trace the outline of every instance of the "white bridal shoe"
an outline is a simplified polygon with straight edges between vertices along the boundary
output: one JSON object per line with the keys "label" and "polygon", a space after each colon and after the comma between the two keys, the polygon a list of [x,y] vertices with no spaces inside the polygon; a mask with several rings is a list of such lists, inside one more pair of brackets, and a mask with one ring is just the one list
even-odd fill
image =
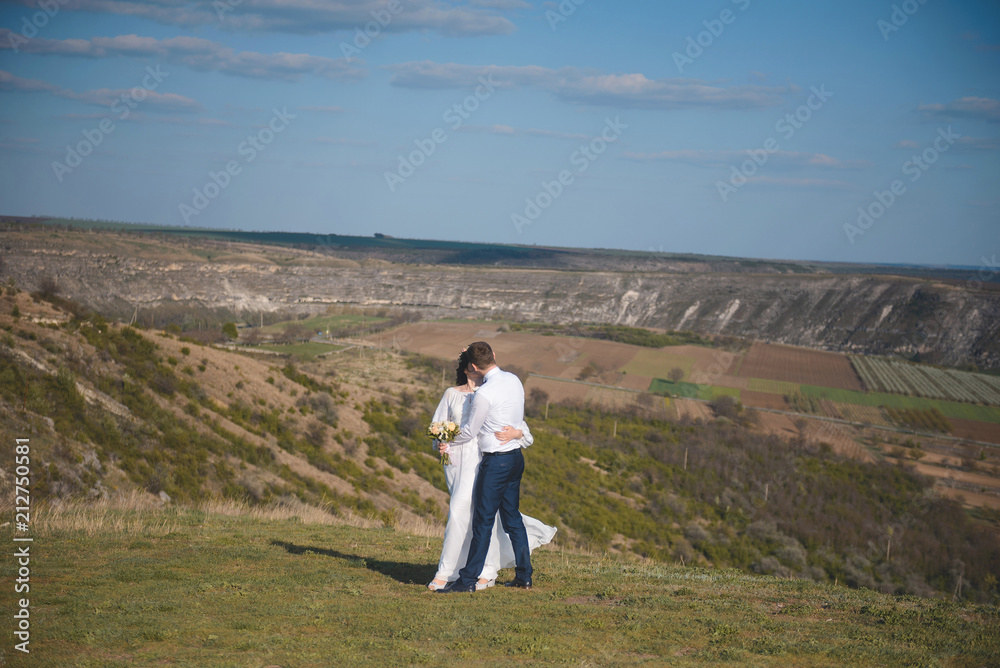
{"label": "white bridal shoe", "polygon": [[[486,580],[480,579],[476,584],[476,590],[479,591],[495,586],[495,579]],[[439,584],[440,580],[434,579],[427,586],[429,590],[436,591],[443,589],[450,584],[446,582]]]}

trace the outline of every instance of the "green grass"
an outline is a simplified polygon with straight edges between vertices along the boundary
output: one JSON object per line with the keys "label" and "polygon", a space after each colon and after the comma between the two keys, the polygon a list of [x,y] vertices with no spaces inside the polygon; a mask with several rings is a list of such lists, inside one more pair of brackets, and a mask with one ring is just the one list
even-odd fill
{"label": "green grass", "polygon": [[847,403],[866,406],[883,406],[900,409],[929,410],[936,408],[947,417],[994,423],[1000,423],[1000,408],[990,406],[986,406],[885,393],[869,393],[840,389],[805,385],[801,385],[801,393],[829,399],[836,402]]}
{"label": "green grass", "polygon": [[661,378],[654,378],[651,382],[648,391],[655,394],[663,394],[689,398],[699,398],[702,386],[695,384],[681,381],[675,382]]}
{"label": "green grass", "polygon": [[[196,510],[170,509],[162,511],[117,511],[134,526],[126,530],[99,529],[89,532],[53,528],[34,534],[31,589],[31,655],[12,651],[9,638],[3,642],[0,661],[11,665],[100,667],[172,665],[191,666],[505,666],[537,663],[580,666],[736,665],[777,666],[993,665],[1000,654],[1000,617],[996,607],[903,597],[724,570],[705,570],[543,549],[534,555],[535,589],[527,592],[499,587],[476,594],[439,595],[424,589],[435,570],[441,541],[380,529],[366,529],[208,514]],[[0,597],[5,611],[14,609],[13,587],[3,587]],[[0,569],[9,584],[17,568],[9,558]]]}
{"label": "green grass", "polygon": [[654,378],[649,387],[649,392],[659,394],[666,394],[681,397],[708,400],[713,400],[725,396],[731,396],[740,401],[741,395],[739,389],[727,387],[695,384],[681,381],[676,383],[662,378]]}
{"label": "green grass", "polygon": [[308,343],[290,344],[285,345],[277,344],[264,344],[253,346],[253,348],[290,355],[303,360],[312,359],[323,354],[343,350],[345,346],[313,342]]}
{"label": "green grass", "polygon": [[753,378],[748,378],[748,389],[751,391],[785,395],[800,391],[800,384],[776,380]]}
{"label": "green grass", "polygon": [[738,401],[742,398],[740,389],[727,387],[706,385],[699,385],[699,393],[697,398],[710,401],[726,396],[730,396],[734,398]]}
{"label": "green grass", "polygon": [[644,349],[636,352],[635,356],[626,364],[622,367],[622,371],[631,374],[667,378],[672,368],[680,368],[684,373],[683,378],[690,378],[694,361],[693,357],[673,353],[668,350],[654,350]]}

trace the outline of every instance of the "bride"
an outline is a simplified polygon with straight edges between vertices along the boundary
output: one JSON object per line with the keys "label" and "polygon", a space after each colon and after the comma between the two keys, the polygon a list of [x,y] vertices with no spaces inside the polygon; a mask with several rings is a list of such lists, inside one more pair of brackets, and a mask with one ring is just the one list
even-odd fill
{"label": "bride", "polygon": [[[451,462],[444,469],[448,489],[451,495],[442,551],[436,576],[428,585],[429,590],[442,589],[450,582],[458,579],[459,572],[466,563],[472,536],[473,492],[481,455],[477,442],[473,441],[463,446],[451,448],[449,454]],[[476,388],[475,382],[465,374],[469,361],[464,350],[460,356],[456,376],[457,386],[447,388],[432,418],[432,422],[451,421],[464,426],[469,417],[474,392]],[[498,515],[495,520],[489,550],[484,567],[476,586],[477,591],[494,586],[497,573],[500,568],[513,568],[515,564],[514,552],[509,538],[502,528]],[[558,530],[522,513],[531,551],[550,542]],[[509,425],[495,434],[502,443],[519,438],[522,448],[533,444],[533,437],[524,421],[516,428]],[[435,452],[439,444],[435,441]]]}

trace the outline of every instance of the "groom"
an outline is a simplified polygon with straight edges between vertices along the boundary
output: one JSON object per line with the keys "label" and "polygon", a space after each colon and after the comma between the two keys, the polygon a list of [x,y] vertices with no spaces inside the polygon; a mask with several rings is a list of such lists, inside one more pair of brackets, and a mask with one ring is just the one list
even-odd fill
{"label": "groom", "polygon": [[496,515],[499,509],[502,524],[511,541],[516,561],[515,578],[505,586],[530,589],[532,572],[528,539],[519,509],[520,483],[524,468],[524,460],[518,439],[501,443],[494,434],[506,425],[522,423],[524,410],[524,389],[518,377],[497,367],[492,348],[484,341],[469,345],[467,352],[469,363],[465,373],[482,385],[473,396],[470,419],[451,445],[460,446],[473,441],[477,436],[482,457],[474,491],[473,532],[466,565],[460,572],[457,580],[437,592],[442,593],[473,592],[486,559]]}

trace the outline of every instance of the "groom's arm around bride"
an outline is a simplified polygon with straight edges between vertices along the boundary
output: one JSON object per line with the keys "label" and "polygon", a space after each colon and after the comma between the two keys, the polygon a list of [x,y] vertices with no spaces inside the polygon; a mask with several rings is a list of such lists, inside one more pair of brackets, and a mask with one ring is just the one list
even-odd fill
{"label": "groom's arm around bride", "polygon": [[502,526],[510,538],[516,562],[515,579],[508,586],[530,588],[532,573],[529,542],[519,508],[520,481],[525,466],[519,441],[500,442],[494,434],[505,426],[522,423],[524,411],[524,389],[516,375],[501,370],[496,364],[492,348],[486,342],[475,342],[468,347],[469,366],[467,372],[469,376],[482,378],[480,387],[473,399],[470,418],[454,442],[458,446],[478,438],[483,457],[481,461],[473,498],[475,508],[472,536],[467,563],[459,574],[459,579],[439,592],[446,593],[475,590],[475,585],[487,556],[494,519],[499,509]]}

